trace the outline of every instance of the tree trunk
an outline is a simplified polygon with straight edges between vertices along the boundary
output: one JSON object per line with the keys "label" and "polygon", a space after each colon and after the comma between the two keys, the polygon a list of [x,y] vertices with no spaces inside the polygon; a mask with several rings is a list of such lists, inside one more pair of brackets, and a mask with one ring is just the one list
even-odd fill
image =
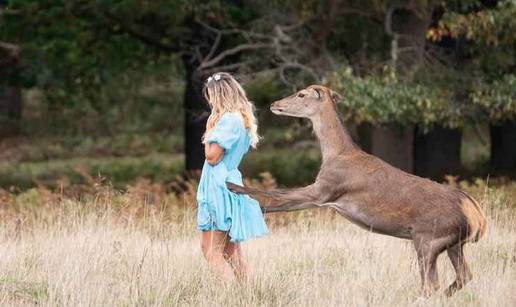
{"label": "tree trunk", "polygon": [[396,40],[392,54],[394,63],[398,72],[405,78],[411,78],[423,61],[426,41],[426,33],[431,20],[431,14],[418,13],[412,9],[398,8],[392,12],[392,31],[395,33],[393,39]]}
{"label": "tree trunk", "polygon": [[[423,60],[427,29],[430,22],[430,14],[421,14],[416,12],[411,9],[404,7],[391,6],[386,17],[386,32],[392,36],[393,41],[391,53],[393,62],[399,75],[405,79],[410,79]],[[379,157],[390,164],[407,172],[413,172],[415,167],[414,154],[414,143],[415,128],[411,125],[401,127],[393,123],[382,127],[374,127],[370,125],[362,125],[358,128],[359,142],[365,151]]]}
{"label": "tree trunk", "polygon": [[204,133],[209,112],[209,108],[202,95],[202,85],[203,87],[202,77],[198,74],[196,65],[190,61],[190,58],[184,58],[183,60],[186,73],[186,83],[184,95],[184,138],[185,166],[187,171],[198,170],[202,168],[205,159],[204,152],[204,148],[201,139]]}
{"label": "tree trunk", "polygon": [[20,87],[12,85],[15,78],[18,71],[19,55],[20,50],[19,46],[6,42],[0,41],[0,137],[10,136],[19,132],[19,124],[22,114],[22,106],[21,91]]}
{"label": "tree trunk", "polygon": [[501,173],[508,174],[516,177],[516,121],[506,121],[500,124],[491,124],[490,127],[491,149],[490,165],[493,170]]}
{"label": "tree trunk", "polygon": [[412,126],[406,127],[399,127],[392,125],[381,127],[375,127],[369,124],[364,124],[357,127],[358,142],[363,150],[376,156],[388,163],[398,168],[411,173],[413,170],[413,145],[414,129]]}
{"label": "tree trunk", "polygon": [[461,169],[461,146],[462,132],[458,129],[451,129],[440,126],[436,126],[434,129],[426,133],[419,131],[415,134],[414,145],[414,158],[415,174],[424,177],[431,178],[437,180],[442,180],[445,175],[450,175],[459,173]]}
{"label": "tree trunk", "polygon": [[19,87],[9,86],[2,86],[0,89],[0,137],[12,136],[19,132],[19,122],[21,118],[22,114],[22,106],[21,91]]}

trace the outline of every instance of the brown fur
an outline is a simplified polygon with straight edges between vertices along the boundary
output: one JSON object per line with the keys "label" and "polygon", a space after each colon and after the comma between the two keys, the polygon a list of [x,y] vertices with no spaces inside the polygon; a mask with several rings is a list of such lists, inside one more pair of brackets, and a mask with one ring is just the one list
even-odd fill
{"label": "brown fur", "polygon": [[462,250],[463,244],[470,241],[476,242],[485,233],[486,227],[485,217],[479,205],[472,197],[457,189],[426,179],[406,173],[363,151],[355,145],[340,120],[335,104],[335,94],[330,89],[320,86],[312,86],[293,95],[276,102],[270,108],[276,114],[308,118],[312,121],[315,132],[320,142],[322,154],[322,165],[315,182],[304,188],[264,190],[227,184],[232,191],[266,199],[266,206],[262,207],[265,212],[289,211],[320,207],[332,207],[352,222],[368,230],[413,241],[418,257],[424,293],[428,294],[438,287],[436,264],[437,256],[446,249],[457,274],[457,279],[446,291],[450,296],[472,278],[466,263]]}
{"label": "brown fur", "polygon": [[471,240],[472,242],[476,242],[485,234],[486,230],[486,220],[484,215],[477,201],[468,195],[465,196],[467,197],[463,199],[461,203],[461,209],[468,222],[468,240]]}

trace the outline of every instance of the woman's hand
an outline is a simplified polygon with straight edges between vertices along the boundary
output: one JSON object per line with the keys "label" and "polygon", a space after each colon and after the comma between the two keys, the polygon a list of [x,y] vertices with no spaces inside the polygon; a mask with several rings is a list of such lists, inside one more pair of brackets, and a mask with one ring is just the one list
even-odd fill
{"label": "woman's hand", "polygon": [[214,165],[218,164],[223,157],[224,153],[224,149],[221,147],[216,143],[205,143],[205,154],[206,160],[210,165]]}

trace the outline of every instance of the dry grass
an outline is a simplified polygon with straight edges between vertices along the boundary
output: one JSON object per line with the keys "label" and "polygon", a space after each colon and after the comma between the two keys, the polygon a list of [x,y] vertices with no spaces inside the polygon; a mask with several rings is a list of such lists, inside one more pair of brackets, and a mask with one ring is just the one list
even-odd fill
{"label": "dry grass", "polygon": [[[93,198],[75,201],[36,189],[15,197],[0,193],[0,212],[4,222],[0,227],[0,305],[89,306],[172,306],[180,305],[241,306],[311,305],[376,306],[434,305],[481,306],[516,306],[516,214],[505,192],[477,189],[489,215],[489,232],[479,243],[467,245],[466,254],[475,277],[473,281],[451,299],[444,298],[441,292],[427,300],[418,300],[419,276],[413,249],[409,242],[366,232],[327,211],[309,211],[298,214],[271,218],[272,235],[244,244],[245,252],[254,271],[254,281],[244,284],[223,285],[210,274],[200,253],[193,201],[194,185],[185,194],[178,196],[161,193],[158,187],[143,185],[123,194],[101,191]],[[443,254],[438,261],[442,289],[452,282],[455,275],[447,258]],[[288,218],[289,226],[282,225]]]}

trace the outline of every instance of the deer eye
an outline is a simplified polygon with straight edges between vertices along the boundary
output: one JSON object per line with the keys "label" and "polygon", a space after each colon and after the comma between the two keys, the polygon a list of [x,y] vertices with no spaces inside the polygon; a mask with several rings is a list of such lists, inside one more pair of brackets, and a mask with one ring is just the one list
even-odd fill
{"label": "deer eye", "polygon": [[300,94],[299,92],[298,97],[301,98],[305,97],[305,94],[301,93]]}

